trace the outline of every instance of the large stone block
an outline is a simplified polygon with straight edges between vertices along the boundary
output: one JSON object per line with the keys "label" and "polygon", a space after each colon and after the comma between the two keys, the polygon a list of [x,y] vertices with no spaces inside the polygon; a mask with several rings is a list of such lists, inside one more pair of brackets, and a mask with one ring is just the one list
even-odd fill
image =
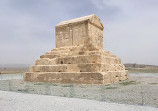
{"label": "large stone block", "polygon": [[[32,81],[37,82],[35,81],[44,82],[49,82],[64,83],[75,83],[90,84],[101,84],[106,83],[104,84],[108,84],[111,82],[107,79],[111,79],[107,77],[106,78],[104,73],[99,73],[89,72],[85,73],[87,72],[77,72],[79,73],[75,72],[71,73],[63,72],[54,72],[50,73],[46,72],[42,72],[40,73],[25,73],[25,81]],[[107,80],[109,81],[104,81]]]}

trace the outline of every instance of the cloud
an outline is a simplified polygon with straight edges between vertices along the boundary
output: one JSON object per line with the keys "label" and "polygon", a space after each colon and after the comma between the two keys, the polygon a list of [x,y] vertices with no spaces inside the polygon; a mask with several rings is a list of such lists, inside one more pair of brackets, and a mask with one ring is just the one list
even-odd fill
{"label": "cloud", "polygon": [[51,50],[51,49],[55,48],[55,30],[54,26],[58,23],[62,21],[74,18],[88,15],[92,14],[96,14],[101,20],[104,26],[104,49],[110,51],[115,54],[122,59],[123,63],[128,63],[130,62],[135,63],[154,64],[158,65],[158,58],[157,60],[158,52],[157,48],[158,34],[157,30],[158,28],[158,17],[157,13],[158,9],[158,1],[156,0],[106,0],[56,0],[6,0],[1,0],[0,3],[0,52],[1,50],[0,59],[0,64],[11,63],[29,64],[33,64],[35,59],[46,52]]}

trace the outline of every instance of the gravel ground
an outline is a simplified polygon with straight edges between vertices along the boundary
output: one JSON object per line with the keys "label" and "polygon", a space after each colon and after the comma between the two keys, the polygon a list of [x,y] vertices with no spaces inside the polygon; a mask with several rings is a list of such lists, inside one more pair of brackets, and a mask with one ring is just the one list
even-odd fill
{"label": "gravel ground", "polygon": [[79,99],[71,98],[59,97],[44,95],[29,94],[19,93],[14,92],[0,91],[0,111],[158,111],[158,109],[156,108],[148,107],[144,106],[130,105],[121,104],[113,103],[101,102],[93,100]]}
{"label": "gravel ground", "polygon": [[31,82],[25,82],[21,80],[1,80],[0,83],[0,90],[5,91],[11,91],[16,92],[27,93],[43,95],[47,95],[64,97],[73,98],[87,99],[100,101],[107,102],[113,102],[117,103],[130,104],[148,106],[157,107],[158,109],[158,76],[150,76],[152,77],[146,76],[147,77],[141,76],[131,76],[128,80],[105,86],[106,85],[91,85],[71,84],[59,84],[51,83]]}

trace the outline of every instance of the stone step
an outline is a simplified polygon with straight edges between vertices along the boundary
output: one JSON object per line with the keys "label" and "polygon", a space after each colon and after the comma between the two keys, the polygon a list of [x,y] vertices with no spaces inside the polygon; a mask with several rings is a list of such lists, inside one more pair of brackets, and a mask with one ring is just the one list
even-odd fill
{"label": "stone step", "polygon": [[96,55],[108,57],[112,58],[116,58],[116,56],[110,55],[96,54],[98,53],[94,54],[79,54],[81,55],[69,54],[64,53],[59,55],[57,54],[48,54],[40,56],[40,58],[50,58],[51,59],[59,57],[72,57],[70,56],[74,57],[79,56],[83,56]]}
{"label": "stone step", "polygon": [[53,55],[54,56],[59,55],[57,56],[61,55],[59,56],[66,55],[74,55],[72,56],[76,55],[74,56],[79,55],[91,55],[95,54],[100,55],[104,55],[110,57],[116,57],[116,56],[107,51],[102,52],[96,51],[73,51],[65,50],[67,51],[63,50],[65,51],[56,51],[48,52],[47,51],[46,56],[49,55]]}
{"label": "stone step", "polygon": [[[24,78],[25,81],[32,81],[37,82],[35,81],[42,82],[46,82],[63,83],[68,83],[91,84],[108,84],[118,82],[118,81],[127,79],[128,72],[124,70],[125,71],[119,71],[115,72],[113,71],[104,73],[102,72],[70,72],[72,73],[68,72],[42,72],[30,73],[32,72],[25,73]],[[122,77],[121,75],[122,73]]]}
{"label": "stone step", "polygon": [[82,73],[84,72],[80,73],[81,72],[77,73],[68,73],[64,72],[63,74],[63,72],[57,73],[49,72],[51,73],[46,72],[48,73],[44,72],[43,74],[43,72],[39,73],[35,73],[27,72],[29,73],[25,73],[24,77],[25,81],[32,81],[36,82],[34,81],[43,82],[47,82],[62,83],[74,83],[89,84],[103,84],[104,80],[103,81],[104,77],[104,74],[100,73]]}
{"label": "stone step", "polygon": [[123,65],[121,64],[105,64],[91,63],[88,63],[84,64],[66,64],[50,65],[35,65],[30,67],[30,72],[101,72],[116,71],[123,70],[125,69]]}
{"label": "stone step", "polygon": [[60,55],[41,55],[40,58],[48,58],[52,59],[55,58],[60,57]]}
{"label": "stone step", "polygon": [[79,50],[83,49],[83,45],[79,45],[81,46],[71,46],[67,47],[69,46],[65,47],[56,48],[52,50],[51,51],[51,52],[56,51],[64,51],[69,50],[67,51]]}
{"label": "stone step", "polygon": [[41,59],[36,60],[35,65],[46,65],[61,64],[74,64],[89,63],[101,63],[116,64],[120,64],[119,58],[118,60],[116,57],[110,57],[98,55],[86,55],[72,56],[58,57],[58,55],[56,55],[56,57],[53,55],[47,55],[46,57],[46,54],[43,58],[42,56]]}

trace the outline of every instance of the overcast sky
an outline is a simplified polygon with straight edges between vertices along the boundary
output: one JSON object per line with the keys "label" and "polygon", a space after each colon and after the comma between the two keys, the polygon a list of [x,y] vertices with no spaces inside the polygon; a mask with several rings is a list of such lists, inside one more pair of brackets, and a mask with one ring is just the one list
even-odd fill
{"label": "overcast sky", "polygon": [[45,54],[45,52],[49,51],[55,47],[55,30],[54,26],[60,22],[66,20],[84,16],[92,14],[96,14],[101,20],[104,26],[104,50],[110,51],[122,60],[122,63],[130,63],[149,64],[158,65],[158,0],[0,0],[0,64],[33,64],[35,60],[41,55]]}

